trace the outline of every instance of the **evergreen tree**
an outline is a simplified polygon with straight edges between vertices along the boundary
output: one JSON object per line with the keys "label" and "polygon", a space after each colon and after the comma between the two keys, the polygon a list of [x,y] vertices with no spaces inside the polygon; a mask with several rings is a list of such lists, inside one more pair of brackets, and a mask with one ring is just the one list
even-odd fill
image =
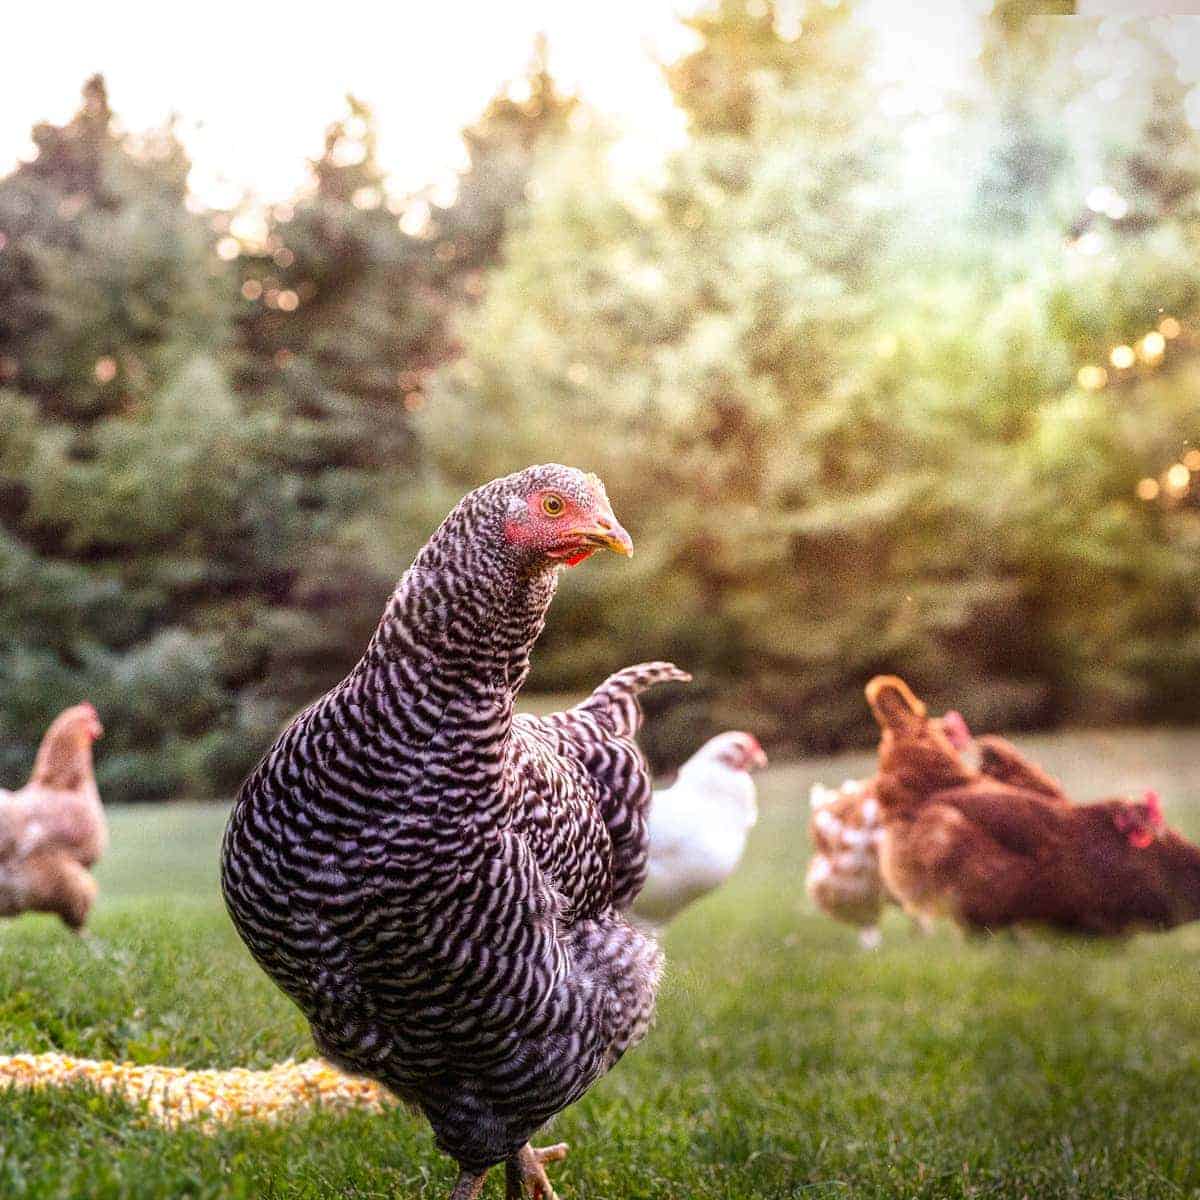
{"label": "evergreen tree", "polygon": [[[377,525],[388,518],[366,515],[389,504],[391,493],[410,476],[419,452],[412,433],[412,414],[425,405],[425,388],[433,369],[456,354],[452,318],[479,297],[483,270],[497,260],[504,229],[526,202],[525,187],[540,147],[565,133],[575,102],[555,91],[541,45],[526,76],[498,95],[464,135],[470,159],[450,205],[431,204],[425,196],[389,197],[377,158],[375,116],[362,101],[348,96],[346,114],[327,129],[322,156],[312,164],[313,192],[266,214],[261,242],[239,246],[242,302],[238,323],[242,353],[238,387],[252,407],[280,414],[292,435],[275,449],[282,467],[303,480],[300,501],[319,525],[334,534],[306,558],[294,594],[315,628],[290,661],[288,693],[298,700],[332,683],[354,662],[395,577],[396,560],[378,550]],[[407,221],[415,205],[429,214],[418,228]]]}
{"label": "evergreen tree", "polygon": [[[858,724],[863,705],[845,686],[847,675],[889,661],[898,667],[919,635],[905,620],[905,587],[920,568],[915,541],[939,515],[924,516],[934,467],[874,389],[873,318],[882,299],[875,268],[888,212],[873,177],[880,160],[865,69],[867,49],[848,12],[816,5],[795,42],[780,37],[771,13],[729,2],[701,22],[706,45],[672,74],[689,88],[681,102],[695,105],[693,141],[669,166],[667,184],[647,203],[634,203],[603,188],[603,146],[578,140],[539,177],[545,196],[511,237],[482,307],[464,325],[465,361],[449,371],[421,425],[444,488],[423,485],[416,503],[428,511],[476,480],[540,459],[556,458],[599,470],[640,546],[632,567],[591,567],[563,590],[538,658],[541,685],[574,684],[625,657],[666,654],[707,672],[715,721],[774,721],[774,737],[811,745],[832,745]],[[746,85],[748,114],[728,121],[734,103],[706,101],[737,88]],[[760,68],[745,79],[745,45],[753,45]],[[863,578],[873,582],[849,607],[846,594]]]}
{"label": "evergreen tree", "polygon": [[[470,157],[451,205],[431,205],[423,196],[389,198],[377,158],[375,118],[368,106],[351,95],[346,115],[328,127],[322,156],[313,163],[313,194],[269,212],[263,245],[241,248],[244,305],[239,322],[247,357],[242,387],[254,394],[279,389],[293,411],[313,421],[318,436],[307,455],[316,470],[346,466],[371,471],[411,467],[414,456],[409,415],[423,405],[423,389],[432,369],[454,355],[451,316],[479,295],[480,272],[496,261],[506,224],[525,203],[529,174],[540,147],[566,132],[575,102],[558,94],[546,66],[544,45],[540,43],[530,70],[512,87],[526,94],[519,100],[500,92],[463,136]],[[417,233],[405,233],[393,210],[419,205],[430,213]]]}
{"label": "evergreen tree", "polygon": [[36,156],[0,183],[0,770],[18,776],[55,710],[86,695],[102,710],[108,732],[101,757],[101,782],[110,800],[225,793],[237,783],[288,711],[337,679],[360,650],[395,576],[396,559],[376,553],[380,505],[414,461],[410,420],[430,369],[454,353],[448,316],[476,296],[480,269],[494,258],[511,209],[524,202],[525,175],[544,131],[564,129],[571,102],[557,97],[542,63],[530,77],[527,100],[497,99],[469,135],[473,161],[454,206],[438,211],[419,234],[403,232],[385,194],[371,112],[355,98],[328,131],[310,194],[268,213],[196,214],[186,204],[188,163],[170,128],[136,138],[117,134],[102,79],[88,80],[81,109],[69,123],[35,129]]}
{"label": "evergreen tree", "polygon": [[986,23],[975,121],[989,152],[977,184],[977,217],[987,238],[1036,238],[1042,227],[1062,223],[1064,202],[1069,212],[1073,201],[1068,175],[1071,155],[1070,136],[1060,114],[1078,79],[1070,58],[1073,46],[1082,33],[1072,34],[1071,23],[1042,16],[1049,6],[1022,0],[995,5]]}
{"label": "evergreen tree", "polygon": [[431,276],[440,284],[478,295],[479,273],[499,261],[504,234],[528,202],[528,189],[537,159],[569,136],[573,118],[582,111],[576,98],[561,93],[549,71],[545,37],[538,37],[527,72],[494,96],[478,119],[462,133],[469,164],[460,177],[454,204],[435,210],[430,238],[432,249]]}
{"label": "evergreen tree", "polygon": [[374,117],[364,104],[350,96],[347,115],[328,127],[322,156],[312,164],[315,186],[312,194],[265,214],[265,238],[237,247],[243,302],[238,324],[246,354],[240,386],[248,395],[276,394],[293,413],[309,421],[313,438],[296,467],[318,476],[331,469],[349,468],[367,471],[404,464],[410,453],[410,440],[403,385],[405,373],[438,356],[426,343],[436,341],[440,316],[431,299],[415,286],[425,250],[398,228],[395,216],[386,208],[383,175],[376,161]]}
{"label": "evergreen tree", "polygon": [[1125,185],[1119,189],[1131,207],[1114,221],[1124,231],[1139,233],[1169,222],[1178,222],[1194,237],[1200,219],[1195,203],[1200,187],[1200,145],[1187,111],[1188,87],[1181,83],[1164,50],[1159,48],[1153,53],[1150,98],[1145,117],[1132,143],[1117,152]]}
{"label": "evergreen tree", "polygon": [[[1132,112],[1103,113],[1090,157],[1101,165],[1103,181],[1088,197],[1090,221],[1079,225],[1079,241],[1067,243],[1047,287],[1047,326],[1063,339],[1084,382],[1045,398],[1020,458],[1029,517],[1023,529],[1009,531],[1029,560],[1024,570],[1040,631],[1041,669],[1053,685],[1056,711],[1074,716],[1189,715],[1200,651],[1191,629],[1200,568],[1197,562],[1194,488],[1167,484],[1166,474],[1200,435],[1190,398],[1200,364],[1189,338],[1165,339],[1158,326],[1194,320],[1200,310],[1200,245],[1196,238],[1200,195],[1200,142],[1189,120],[1173,57],[1162,44],[1127,25],[1106,48],[1106,57],[1134,63],[1144,108],[1117,93],[1112,105]],[[1136,494],[1140,478],[1163,476],[1158,498],[1149,502]]]}
{"label": "evergreen tree", "polygon": [[[1186,315],[1196,311],[1196,251],[1187,234],[1186,202],[1174,214],[1140,199],[1129,181],[1152,134],[1130,122],[1130,103],[1114,104],[1080,63],[1122,56],[1138,36],[1127,29],[1115,45],[1100,41],[1094,24],[1031,20],[1005,25],[1000,11],[983,60],[982,88],[955,139],[983,147],[974,207],[943,213],[937,240],[900,269],[914,281],[910,296],[888,323],[893,368],[910,376],[910,389],[949,418],[946,435],[965,446],[963,518],[981,532],[974,552],[993,578],[991,616],[971,629],[977,672],[991,684],[999,678],[1026,698],[1012,716],[1037,721],[1116,717],[1169,709],[1194,662],[1183,614],[1197,581],[1192,557],[1167,521],[1135,496],[1138,481],[1195,435],[1176,390],[1187,370],[1182,347],[1154,353],[1163,312]],[[1171,118],[1160,100],[1174,68],[1161,53],[1141,63],[1156,101],[1145,120],[1183,156],[1197,143],[1180,105]],[[950,475],[939,486],[943,492],[960,481]],[[1133,219],[1153,207],[1153,219]]]}
{"label": "evergreen tree", "polygon": [[[546,196],[510,236],[482,307],[464,323],[465,359],[447,372],[421,424],[438,475],[413,502],[426,521],[467,485],[538,459],[557,458],[599,470],[640,549],[632,565],[593,566],[566,581],[538,658],[541,685],[578,686],[625,658],[661,653],[700,669],[702,682],[680,722],[752,725],[778,742],[821,748],[873,735],[861,699],[861,684],[875,670],[901,671],[936,701],[959,703],[984,727],[1139,711],[1166,673],[1168,629],[1180,630],[1191,574],[1167,524],[1134,495],[1155,443],[1112,400],[1077,382],[1078,368],[1153,325],[1147,301],[1187,306],[1190,252],[1172,269],[1142,240],[1137,254],[1093,255],[1071,235],[1091,151],[1065,142],[1052,108],[1084,93],[1073,63],[1085,31],[1063,22],[1018,22],[994,35],[975,109],[960,111],[959,141],[978,140],[970,203],[955,209],[929,191],[936,215],[894,208],[876,173],[888,171],[860,32],[844,6],[808,5],[796,31],[772,8],[730,0],[698,18],[705,45],[673,70],[694,134],[654,195],[631,198],[602,187],[604,147],[577,140],[539,177]],[[1179,436],[1180,392],[1145,393],[1154,422]],[[1180,253],[1176,221],[1164,221],[1153,234]],[[650,733],[686,747],[660,725]]]}
{"label": "evergreen tree", "polygon": [[6,378],[0,397],[0,769],[11,779],[27,766],[42,731],[57,710],[86,696],[101,710],[108,732],[99,769],[110,800],[226,792],[251,764],[283,709],[269,702],[298,550],[315,532],[297,498],[300,481],[280,469],[274,450],[288,438],[275,413],[247,413],[235,398],[226,361],[232,330],[232,279],[214,252],[208,223],[184,206],[187,161],[169,129],[137,140],[115,134],[102,80],[92,79],[79,114],[63,127],[41,126],[34,133],[38,157],[0,182],[0,357]]}

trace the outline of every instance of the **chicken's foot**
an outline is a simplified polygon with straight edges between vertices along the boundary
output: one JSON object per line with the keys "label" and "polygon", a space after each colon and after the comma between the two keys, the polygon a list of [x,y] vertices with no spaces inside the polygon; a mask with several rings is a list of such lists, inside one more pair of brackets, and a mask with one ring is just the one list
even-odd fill
{"label": "chicken's foot", "polygon": [[528,1144],[506,1162],[506,1200],[557,1200],[557,1197],[545,1172],[543,1164],[564,1159],[568,1150],[567,1143],[559,1143],[548,1147],[535,1149]]}

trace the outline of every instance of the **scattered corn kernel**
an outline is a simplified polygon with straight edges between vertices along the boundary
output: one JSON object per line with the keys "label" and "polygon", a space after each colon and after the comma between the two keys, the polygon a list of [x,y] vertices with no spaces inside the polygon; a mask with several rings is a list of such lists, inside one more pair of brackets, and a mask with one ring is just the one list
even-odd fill
{"label": "scattered corn kernel", "polygon": [[0,1087],[54,1087],[87,1081],[104,1093],[119,1095],[131,1103],[143,1106],[151,1117],[170,1128],[192,1119],[210,1127],[240,1118],[274,1121],[304,1109],[317,1106],[341,1111],[358,1108],[378,1112],[396,1101],[377,1083],[342,1073],[320,1059],[286,1062],[261,1071],[238,1068],[226,1070],[192,1070],[176,1067],[78,1059],[56,1052],[35,1055],[19,1054],[0,1058]]}

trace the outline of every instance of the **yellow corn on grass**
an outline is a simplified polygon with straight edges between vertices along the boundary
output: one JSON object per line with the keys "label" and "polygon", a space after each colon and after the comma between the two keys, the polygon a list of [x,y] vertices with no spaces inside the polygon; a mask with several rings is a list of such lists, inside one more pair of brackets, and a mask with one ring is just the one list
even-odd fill
{"label": "yellow corn on grass", "polygon": [[396,1102],[378,1083],[344,1074],[322,1060],[288,1061],[267,1069],[189,1070],[184,1068],[75,1058],[59,1052],[0,1056],[0,1091],[7,1087],[54,1087],[84,1082],[143,1107],[151,1118],[171,1128],[187,1120],[211,1127],[244,1118],[273,1122],[307,1108],[318,1106],[335,1110],[364,1109],[377,1112]]}

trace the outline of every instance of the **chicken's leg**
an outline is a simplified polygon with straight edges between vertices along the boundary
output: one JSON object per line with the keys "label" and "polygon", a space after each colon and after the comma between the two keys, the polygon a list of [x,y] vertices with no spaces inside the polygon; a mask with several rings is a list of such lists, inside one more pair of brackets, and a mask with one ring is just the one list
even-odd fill
{"label": "chicken's leg", "polygon": [[476,1200],[482,1191],[487,1175],[487,1171],[475,1173],[461,1168],[460,1173],[455,1186],[450,1196],[450,1200]]}
{"label": "chicken's leg", "polygon": [[535,1149],[528,1144],[520,1151],[506,1162],[506,1200],[525,1200],[526,1195],[531,1200],[558,1200],[542,1164],[564,1159],[568,1150],[567,1143],[559,1143],[548,1147]]}

